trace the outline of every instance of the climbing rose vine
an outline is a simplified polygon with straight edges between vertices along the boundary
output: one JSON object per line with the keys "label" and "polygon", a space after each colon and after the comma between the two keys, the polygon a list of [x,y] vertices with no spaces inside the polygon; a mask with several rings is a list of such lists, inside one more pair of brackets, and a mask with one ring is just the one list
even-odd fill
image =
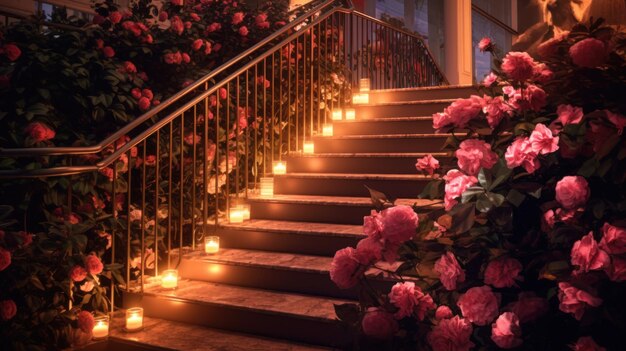
{"label": "climbing rose vine", "polygon": [[[622,132],[626,124],[625,34],[596,21],[577,25],[570,31],[540,45],[541,57],[534,58],[523,52],[509,52],[500,59],[496,48],[488,38],[481,41],[480,50],[493,53],[496,70],[485,77],[477,95],[457,100],[432,118],[437,132],[452,133],[443,148],[455,157],[450,163],[428,156],[417,160],[416,170],[433,177],[419,197],[427,199],[443,199],[441,209],[389,205],[364,218],[364,237],[356,247],[338,250],[331,268],[331,277],[340,288],[352,288],[358,292],[359,304],[336,305],[337,316],[355,330],[364,349],[431,350],[511,349],[544,350],[621,350],[626,340],[626,161],[626,138]],[[395,278],[396,283],[381,283],[380,276]],[[376,205],[383,203],[380,193],[372,192]]]}

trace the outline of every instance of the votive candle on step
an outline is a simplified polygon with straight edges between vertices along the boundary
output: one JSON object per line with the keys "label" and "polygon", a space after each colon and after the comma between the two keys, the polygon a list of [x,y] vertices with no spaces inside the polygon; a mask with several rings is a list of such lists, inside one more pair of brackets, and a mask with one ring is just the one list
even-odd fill
{"label": "votive candle on step", "polygon": [[126,310],[126,317],[125,330],[129,332],[141,330],[143,327],[143,308],[139,307],[134,307]]}
{"label": "votive candle on step", "polygon": [[306,154],[313,154],[314,152],[314,145],[313,141],[305,141],[303,144],[303,153]]}
{"label": "votive candle on step", "polygon": [[273,188],[274,186],[272,177],[261,177],[260,180],[260,195],[263,196],[273,196]]}
{"label": "votive candle on step", "polygon": [[273,164],[273,174],[276,175],[282,175],[286,174],[286,162],[284,161],[274,161]]}
{"label": "votive candle on step", "polygon": [[232,223],[242,223],[244,219],[243,212],[239,207],[235,206],[236,207],[231,207],[229,210],[229,222]]}
{"label": "votive candle on step", "polygon": [[250,220],[250,205],[248,204],[240,204],[238,206],[242,212],[244,221],[249,220]]}
{"label": "votive candle on step", "polygon": [[161,287],[164,288],[173,289],[177,288],[178,280],[178,271],[174,269],[164,270],[163,272],[161,280]]}
{"label": "votive candle on step", "polygon": [[370,79],[368,78],[361,78],[359,81],[359,91],[362,93],[366,93],[370,91]]}
{"label": "votive candle on step", "polygon": [[109,333],[109,317],[108,315],[104,315],[102,316],[98,316],[94,318],[95,323],[92,332],[93,339],[102,339],[108,337]]}
{"label": "votive candle on step", "polygon": [[218,252],[219,252],[220,243],[220,239],[219,236],[207,236],[205,239],[205,253],[210,254],[214,254]]}
{"label": "votive candle on step", "polygon": [[345,108],[345,119],[348,120],[355,120],[356,112],[355,114],[355,109],[351,108],[347,108],[346,110]]}
{"label": "votive candle on step", "polygon": [[336,108],[332,110],[332,120],[342,120],[343,114],[343,110],[339,108]]}
{"label": "votive candle on step", "polygon": [[368,104],[369,102],[369,94],[367,93],[359,93],[353,95],[353,104]]}
{"label": "votive candle on step", "polygon": [[322,129],[322,135],[325,136],[333,136],[333,125],[331,124],[323,124]]}

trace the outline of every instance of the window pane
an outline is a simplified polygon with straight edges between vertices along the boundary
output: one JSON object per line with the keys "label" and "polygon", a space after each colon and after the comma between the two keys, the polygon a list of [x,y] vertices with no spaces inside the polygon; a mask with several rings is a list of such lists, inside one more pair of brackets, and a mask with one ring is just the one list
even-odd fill
{"label": "window pane", "polygon": [[478,43],[483,37],[487,37],[491,38],[501,52],[506,52],[510,51],[512,38],[510,33],[474,11],[472,13],[472,42],[473,46],[474,78],[474,82],[479,82],[491,71],[492,61],[491,54],[487,52],[483,53],[478,48]]}
{"label": "window pane", "polygon": [[472,0],[472,4],[477,6],[488,13],[507,25],[511,26],[512,22],[511,13],[511,0]]}

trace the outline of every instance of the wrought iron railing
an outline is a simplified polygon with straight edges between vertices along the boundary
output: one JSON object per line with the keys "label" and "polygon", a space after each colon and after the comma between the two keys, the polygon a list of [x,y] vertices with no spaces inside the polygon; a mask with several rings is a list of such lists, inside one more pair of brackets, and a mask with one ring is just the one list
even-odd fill
{"label": "wrought iron railing", "polygon": [[[28,178],[62,177],[56,186],[63,186],[68,211],[72,211],[86,194],[81,191],[81,182],[94,182],[110,200],[111,217],[106,220],[112,235],[111,249],[106,254],[107,261],[124,268],[116,276],[119,285],[128,290],[134,286],[143,290],[144,277],[158,274],[163,269],[176,266],[182,248],[195,249],[204,236],[218,230],[233,202],[240,201],[257,193],[260,178],[271,173],[272,161],[280,160],[285,154],[302,151],[304,142],[311,139],[330,118],[332,108],[350,106],[351,88],[362,78],[370,78],[372,89],[417,87],[448,84],[420,37],[353,10],[351,6],[335,0],[328,0],[310,6],[306,12],[278,31],[179,92],[96,145],[80,147],[61,147],[0,149],[0,159],[14,159],[18,167],[0,171],[0,178],[23,182]],[[110,285],[111,309],[114,305],[116,284],[112,280]],[[147,256],[154,257],[154,264],[147,266]],[[45,166],[31,167],[31,163]]]}

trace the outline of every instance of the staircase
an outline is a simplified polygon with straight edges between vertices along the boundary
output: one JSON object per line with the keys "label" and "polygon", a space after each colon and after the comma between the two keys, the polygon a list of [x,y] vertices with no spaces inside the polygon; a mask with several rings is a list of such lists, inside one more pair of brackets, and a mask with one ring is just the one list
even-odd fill
{"label": "staircase", "polygon": [[[167,290],[146,284],[144,293],[129,293],[123,300],[127,307],[140,305],[144,307],[146,318],[144,331],[124,334],[118,327],[113,329],[111,342],[150,345],[150,349],[213,350],[308,350],[345,349],[350,343],[351,337],[336,320],[333,305],[349,302],[356,298],[356,291],[338,289],[329,278],[329,269],[335,250],[354,245],[364,236],[361,228],[363,217],[370,214],[371,202],[365,185],[398,199],[395,204],[417,204],[426,208],[441,206],[429,200],[415,200],[429,178],[418,174],[415,169],[416,158],[431,153],[443,162],[450,162],[450,156],[439,151],[448,135],[434,134],[430,115],[443,109],[454,99],[468,96],[476,91],[472,86],[448,87],[371,91],[370,104],[356,106],[356,121],[335,121],[333,137],[314,137],[315,153],[310,155],[290,155],[286,157],[288,174],[275,176],[275,195],[270,198],[249,198],[252,219],[241,224],[226,224],[218,229],[222,248],[217,255],[205,255],[202,251],[183,252],[178,274],[183,278],[176,290]],[[376,284],[388,288],[394,283],[380,279]]]}

